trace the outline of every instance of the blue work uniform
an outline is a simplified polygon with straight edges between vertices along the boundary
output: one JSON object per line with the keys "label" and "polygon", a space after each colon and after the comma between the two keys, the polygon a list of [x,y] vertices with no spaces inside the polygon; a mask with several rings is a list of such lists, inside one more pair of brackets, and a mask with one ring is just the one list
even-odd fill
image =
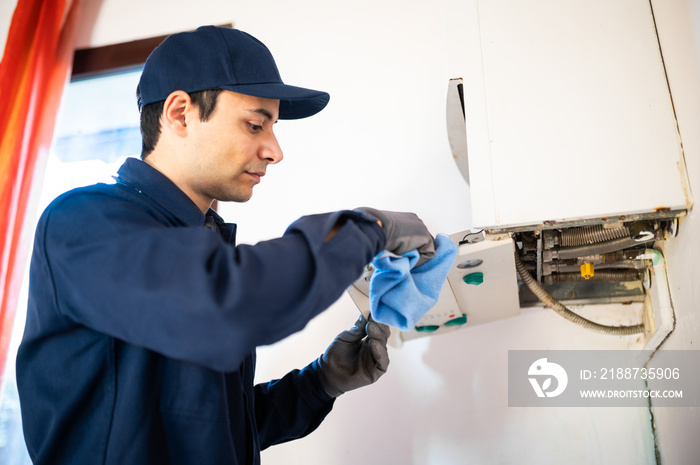
{"label": "blue work uniform", "polygon": [[[37,227],[30,271],[30,286],[26,328],[17,359],[17,378],[25,437],[30,455],[36,464],[144,465],[173,464],[259,464],[261,448],[307,435],[316,428],[332,408],[333,401],[320,386],[316,362],[269,383],[254,385],[255,347],[278,341],[303,328],[308,321],[335,302],[385,244],[384,234],[372,216],[352,211],[306,216],[293,223],[281,238],[250,245],[235,246],[235,225],[225,223],[213,210],[205,214],[165,176],[141,160],[129,157],[119,171],[117,182],[76,189],[57,198],[44,212]],[[336,225],[342,226],[330,241],[325,238]]]}

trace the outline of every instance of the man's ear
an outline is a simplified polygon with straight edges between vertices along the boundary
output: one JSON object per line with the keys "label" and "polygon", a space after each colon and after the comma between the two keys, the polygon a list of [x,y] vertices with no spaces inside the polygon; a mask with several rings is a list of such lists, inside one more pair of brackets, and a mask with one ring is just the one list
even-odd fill
{"label": "man's ear", "polygon": [[161,116],[163,129],[168,130],[180,137],[184,137],[187,133],[187,126],[186,117],[192,112],[193,106],[190,95],[183,91],[175,91],[168,96],[164,103],[163,112]]}

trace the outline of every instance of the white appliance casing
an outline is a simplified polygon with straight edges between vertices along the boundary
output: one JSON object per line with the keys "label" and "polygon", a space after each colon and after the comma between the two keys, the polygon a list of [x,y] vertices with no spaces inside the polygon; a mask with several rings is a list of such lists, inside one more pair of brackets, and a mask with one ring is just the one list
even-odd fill
{"label": "white appliance casing", "polygon": [[683,154],[650,4],[636,0],[549,1],[481,0],[477,2],[478,27],[471,29],[472,39],[466,48],[474,53],[464,79],[468,158],[474,227],[502,229],[603,218],[607,220],[636,214],[686,210],[692,205]]}

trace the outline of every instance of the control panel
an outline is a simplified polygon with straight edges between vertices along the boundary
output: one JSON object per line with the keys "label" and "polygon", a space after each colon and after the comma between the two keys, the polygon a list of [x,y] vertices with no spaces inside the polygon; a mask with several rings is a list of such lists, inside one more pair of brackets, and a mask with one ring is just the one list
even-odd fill
{"label": "control panel", "polygon": [[[484,240],[483,234],[465,231],[450,236],[451,240],[458,245],[458,252],[435,306],[423,316],[416,326],[410,331],[395,331],[391,339],[403,341],[419,337],[452,331],[518,315],[520,311],[517,276],[513,255],[513,240],[504,235],[504,240]],[[370,264],[360,279],[347,291],[362,313],[366,316],[370,314],[369,295],[369,284],[373,270]]]}

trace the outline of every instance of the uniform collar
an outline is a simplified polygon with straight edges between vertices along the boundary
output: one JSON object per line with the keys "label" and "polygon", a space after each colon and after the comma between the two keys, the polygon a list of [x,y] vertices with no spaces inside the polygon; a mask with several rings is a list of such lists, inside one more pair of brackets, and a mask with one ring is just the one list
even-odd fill
{"label": "uniform collar", "polygon": [[[118,171],[117,182],[130,186],[160,205],[174,215],[188,226],[203,226],[205,221],[205,214],[201,212],[194,202],[169,179],[153,167],[139,159],[130,156],[122,165]],[[217,214],[210,210],[209,214]]]}

